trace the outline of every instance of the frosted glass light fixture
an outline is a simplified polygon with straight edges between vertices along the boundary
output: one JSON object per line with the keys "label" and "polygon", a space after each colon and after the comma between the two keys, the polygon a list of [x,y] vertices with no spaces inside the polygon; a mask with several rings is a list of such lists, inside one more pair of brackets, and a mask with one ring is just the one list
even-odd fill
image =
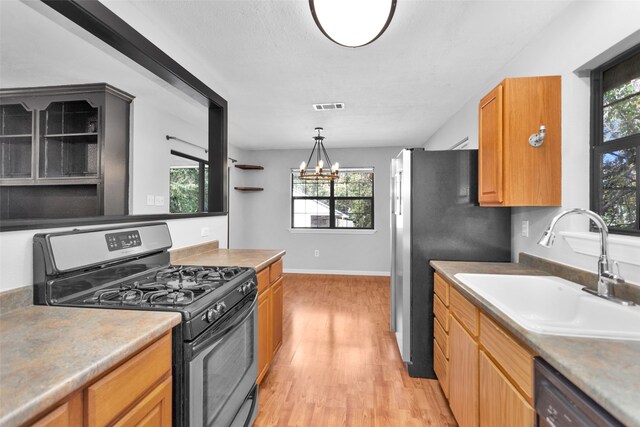
{"label": "frosted glass light fixture", "polygon": [[309,0],[310,8],[316,24],[326,37],[338,44],[347,47],[360,47],[371,43],[381,36],[389,25],[394,14],[397,0]]}

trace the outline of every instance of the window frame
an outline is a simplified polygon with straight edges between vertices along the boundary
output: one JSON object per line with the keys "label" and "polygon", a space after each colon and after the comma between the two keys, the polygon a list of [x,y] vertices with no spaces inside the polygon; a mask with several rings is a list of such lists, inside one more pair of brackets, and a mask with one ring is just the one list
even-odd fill
{"label": "window frame", "polygon": [[[205,192],[205,165],[209,167],[209,161],[174,150],[170,150],[170,155],[174,155],[189,160],[197,162],[199,171],[198,176],[199,189],[198,194],[198,211],[192,213],[201,213],[205,212],[205,198],[209,196]],[[168,212],[171,214],[176,214],[180,215],[189,213],[173,212]],[[171,198],[171,190],[169,190],[169,198]],[[171,173],[171,164],[169,167],[169,173]],[[171,186],[171,177],[169,182]],[[169,207],[171,202],[169,201]]]}
{"label": "window frame", "polygon": [[[640,44],[633,47],[591,71],[590,78],[591,97],[590,144],[590,209],[601,215],[600,207],[603,173],[600,163],[600,156],[605,152],[638,147],[636,154],[636,224],[638,228],[634,229],[624,229],[608,227],[610,233],[634,236],[640,236],[640,133],[605,142],[603,134],[604,125],[603,121],[604,106],[603,97],[604,93],[603,82],[603,76],[606,71],[640,53]],[[590,231],[597,231],[594,225],[590,222]]]}
{"label": "window frame", "polygon": [[[335,196],[335,180],[329,181],[330,187],[330,191],[329,196],[317,197],[308,196],[298,197],[294,197],[294,176],[299,176],[300,168],[291,169],[290,178],[290,230],[298,230],[325,231],[329,230],[333,232],[340,231],[358,232],[359,231],[370,232],[375,229],[375,167],[345,167],[341,169],[341,173],[363,171],[369,171],[372,175],[372,194],[370,197],[366,196]],[[369,200],[371,204],[371,227],[335,227],[335,209],[336,201],[341,200]],[[329,227],[298,227],[294,226],[294,200],[328,200],[330,216],[329,221]]]}

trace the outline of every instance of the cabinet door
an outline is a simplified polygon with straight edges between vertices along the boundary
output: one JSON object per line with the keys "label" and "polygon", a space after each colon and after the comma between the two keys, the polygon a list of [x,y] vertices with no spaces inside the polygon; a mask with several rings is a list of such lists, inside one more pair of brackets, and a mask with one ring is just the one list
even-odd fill
{"label": "cabinet door", "polygon": [[490,204],[497,205],[502,204],[503,198],[503,86],[499,85],[481,100],[479,111],[479,192],[478,196],[480,204]]}
{"label": "cabinet door", "polygon": [[530,427],[535,425],[535,414],[532,408],[516,389],[487,356],[483,351],[480,351],[479,368],[480,388],[479,392],[480,398],[480,427],[491,427],[500,425],[516,427]]}
{"label": "cabinet door", "polygon": [[170,427],[172,423],[172,379],[170,376],[149,393],[133,408],[120,419],[113,427]]}
{"label": "cabinet door", "polygon": [[283,280],[281,279],[272,285],[271,292],[272,292],[271,299],[272,330],[272,353],[274,357],[282,344],[283,334]]}
{"label": "cabinet door", "polygon": [[271,288],[259,295],[258,300],[257,312],[258,318],[258,377],[257,382],[260,383],[268,368],[272,357],[271,344],[272,340],[271,333]]}
{"label": "cabinet door", "polygon": [[473,338],[469,335],[455,318],[451,316],[450,320],[449,343],[450,348],[449,371],[449,399],[451,409],[460,427],[478,427],[478,345]]}
{"label": "cabinet door", "polygon": [[82,393],[78,392],[68,400],[51,411],[38,421],[31,425],[31,427],[70,427],[82,425],[83,415],[83,410]]}

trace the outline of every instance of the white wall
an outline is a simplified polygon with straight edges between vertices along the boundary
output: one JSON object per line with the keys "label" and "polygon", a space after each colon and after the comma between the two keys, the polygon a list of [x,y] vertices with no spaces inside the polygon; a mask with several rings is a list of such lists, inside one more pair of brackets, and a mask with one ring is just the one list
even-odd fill
{"label": "white wall", "polygon": [[[331,232],[315,231],[310,233],[290,232],[291,203],[290,198],[290,170],[299,166],[302,160],[307,160],[311,146],[307,150],[278,150],[237,152],[239,163],[254,163],[264,166],[264,171],[245,171],[234,168],[231,172],[232,181],[241,185],[264,187],[263,192],[241,193],[232,189],[233,210],[230,236],[232,248],[278,248],[287,250],[284,265],[286,272],[317,272],[351,274],[355,273],[385,275],[389,274],[390,262],[390,234],[389,203],[390,161],[400,152],[401,148],[340,149],[328,149],[331,159],[340,163],[341,167],[374,167],[374,197],[375,233],[366,232],[354,234],[338,234]],[[320,251],[320,257],[313,256],[315,249]]]}
{"label": "white wall", "polygon": [[[72,227],[41,230],[29,230],[0,233],[0,292],[15,288],[33,285],[33,272],[32,239],[35,234],[43,232],[53,232],[70,230],[75,228],[80,229],[119,226],[128,227],[136,223],[128,223],[124,224],[113,224],[93,226]],[[218,238],[221,247],[226,247],[227,216],[220,216],[166,221],[169,227],[173,243],[173,248],[185,247]],[[209,227],[211,236],[201,238],[200,233],[201,227]]]}
{"label": "white wall", "polygon": [[[589,120],[590,96],[589,81],[588,77],[578,77],[574,71],[628,37],[637,37],[640,42],[640,2],[620,1],[577,1],[573,3],[492,78],[479,91],[426,142],[425,147],[429,149],[447,148],[464,137],[469,135],[470,147],[477,147],[477,111],[479,99],[504,78],[544,75],[562,75],[562,164],[563,208],[514,208],[512,216],[512,253],[514,260],[519,252],[526,252],[567,264],[594,271],[596,267],[596,257],[574,253],[563,238],[558,238],[553,248],[547,249],[535,244],[553,216],[563,209],[574,207],[589,208]],[[588,221],[578,217],[569,217],[561,223],[558,230],[588,231]],[[621,262],[621,273],[629,281],[640,283],[640,266]],[[530,237],[521,237],[520,228],[523,220],[530,221]],[[611,53],[600,57],[600,63],[611,57]],[[640,243],[640,238],[634,238],[633,242]]]}

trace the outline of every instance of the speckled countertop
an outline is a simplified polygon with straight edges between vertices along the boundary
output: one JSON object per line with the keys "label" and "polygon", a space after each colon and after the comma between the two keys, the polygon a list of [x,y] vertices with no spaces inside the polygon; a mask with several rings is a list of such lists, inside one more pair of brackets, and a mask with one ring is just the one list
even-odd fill
{"label": "speckled countertop", "polygon": [[453,276],[459,273],[549,275],[543,271],[532,269],[518,264],[439,261],[431,261],[431,265],[481,308],[490,314],[504,326],[594,400],[627,426],[640,426],[640,341],[630,341],[567,337],[538,334],[528,331],[520,326],[485,299]]}
{"label": "speckled countertop", "polygon": [[28,306],[0,316],[0,425],[4,427],[15,426],[27,421],[89,383],[171,329],[182,321],[179,313],[124,310],[107,310],[38,306]]}
{"label": "speckled countertop", "polygon": [[266,267],[286,254],[284,250],[268,249],[215,249],[207,252],[203,252],[185,257],[181,257],[178,251],[172,252],[172,263],[191,265],[220,266],[232,266],[251,267],[258,271]]}

